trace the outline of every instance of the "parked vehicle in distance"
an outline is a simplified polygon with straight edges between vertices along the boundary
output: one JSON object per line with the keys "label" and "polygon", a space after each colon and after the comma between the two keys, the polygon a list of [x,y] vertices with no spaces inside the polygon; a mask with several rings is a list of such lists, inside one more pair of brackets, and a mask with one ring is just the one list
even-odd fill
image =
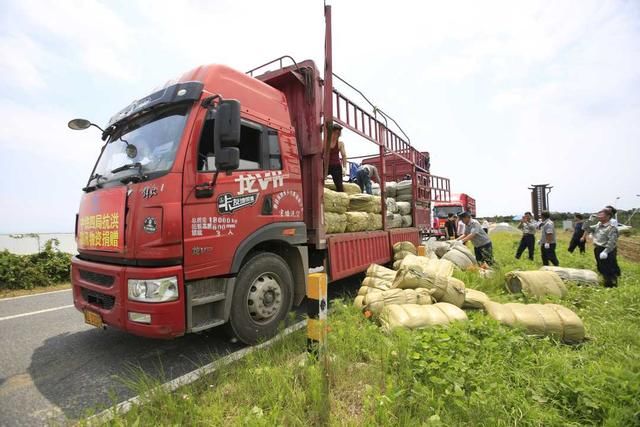
{"label": "parked vehicle in distance", "polygon": [[434,235],[437,237],[445,237],[445,223],[450,213],[457,215],[463,212],[469,212],[474,218],[476,215],[476,200],[464,192],[459,194],[452,194],[450,202],[436,201],[434,202],[433,215],[434,219],[433,223],[433,227],[435,231]]}

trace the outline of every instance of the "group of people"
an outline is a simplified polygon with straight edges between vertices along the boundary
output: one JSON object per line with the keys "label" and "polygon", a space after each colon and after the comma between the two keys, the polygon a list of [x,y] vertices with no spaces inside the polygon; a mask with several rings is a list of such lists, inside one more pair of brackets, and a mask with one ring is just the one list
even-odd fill
{"label": "group of people", "polygon": [[[581,214],[576,214],[574,218],[575,222],[573,234],[567,251],[573,253],[577,247],[581,253],[585,253],[587,238],[591,233],[594,246],[594,253],[598,270],[604,278],[606,287],[617,287],[617,280],[621,273],[617,260],[617,247],[618,231],[615,219],[616,209],[611,206],[607,206],[597,213],[598,222],[590,225]],[[536,230],[540,230],[540,238],[539,243],[543,265],[560,265],[556,253],[556,237],[555,226],[551,218],[550,212],[541,212],[541,221],[537,223],[530,212],[525,213],[518,227],[523,234],[515,256],[519,260],[526,248],[530,260],[534,260]]]}
{"label": "group of people", "polygon": [[[348,163],[346,151],[344,144],[340,139],[342,129],[341,125],[334,123],[332,129],[329,156],[328,172],[331,177],[338,192],[344,192],[343,176],[348,174]],[[380,178],[377,168],[373,165],[365,164],[358,167],[355,177],[355,181],[358,185],[362,193],[372,194],[372,178],[380,183]]]}

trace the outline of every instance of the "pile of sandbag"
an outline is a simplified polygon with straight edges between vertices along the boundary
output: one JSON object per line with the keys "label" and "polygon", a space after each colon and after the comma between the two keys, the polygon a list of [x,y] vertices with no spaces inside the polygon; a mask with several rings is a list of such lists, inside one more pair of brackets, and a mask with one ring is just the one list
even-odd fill
{"label": "pile of sandbag", "polygon": [[382,222],[382,215],[378,213],[367,213],[369,220],[368,226],[367,227],[367,231],[381,230],[383,225]]}
{"label": "pile of sandbag", "polygon": [[398,262],[398,264],[408,255],[417,255],[417,250],[414,244],[408,241],[401,241],[403,242],[398,242],[393,245],[394,263],[394,267]]}
{"label": "pile of sandbag", "polygon": [[476,265],[477,265],[477,261],[473,253],[462,243],[458,241],[449,241],[444,244],[450,247],[448,251],[440,258],[448,260],[455,264],[459,268],[464,271]]}
{"label": "pile of sandbag", "polygon": [[[402,216],[399,212],[399,209],[395,199],[387,195],[387,198],[385,199],[386,203],[387,227],[390,228],[398,228],[403,227],[403,223]],[[394,188],[394,195],[395,193],[395,186]]]}
{"label": "pile of sandbag", "polygon": [[464,301],[462,307],[466,309],[483,309],[486,303],[491,301],[490,299],[484,292],[469,288],[466,288],[465,291]]}
{"label": "pile of sandbag", "polygon": [[397,272],[388,268],[372,263],[366,271],[365,276],[354,302],[355,307],[362,308],[364,297],[371,292],[377,292],[389,290]]}
{"label": "pile of sandbag", "polygon": [[[360,188],[357,184],[348,182],[344,182],[343,185],[344,191],[347,195],[361,193],[361,189]],[[336,191],[336,189],[335,185],[331,179],[327,179],[326,181],[325,179],[324,187],[334,191]]]}
{"label": "pile of sandbag", "polygon": [[578,343],[584,340],[585,334],[583,322],[572,310],[557,304],[525,304],[515,303],[501,304],[489,301],[484,304],[484,308],[491,318],[511,327],[523,327],[527,333],[538,336],[553,336],[567,343]]}
{"label": "pile of sandbag", "polygon": [[349,205],[348,210],[354,212],[381,213],[381,198],[378,196],[369,195],[369,194],[360,193],[358,194],[352,194],[348,196],[349,200]]}
{"label": "pile of sandbag", "polygon": [[392,305],[385,305],[379,317],[379,320],[383,328],[388,331],[398,328],[417,329],[440,325],[447,325],[455,321],[464,321],[468,320],[466,314],[459,308],[450,304],[444,303],[437,303],[430,305],[406,304],[400,305],[396,304]]}
{"label": "pile of sandbag", "polygon": [[593,271],[585,269],[579,269],[562,267],[550,266],[544,266],[539,270],[546,271],[551,271],[557,274],[561,279],[565,281],[569,281],[582,284],[592,284],[597,285],[599,282],[598,274]]}
{"label": "pile of sandbag", "polygon": [[521,293],[529,297],[542,297],[550,295],[561,298],[565,297],[567,293],[567,289],[559,275],[551,271],[513,271],[505,274],[506,286],[507,290],[512,293]]}
{"label": "pile of sandbag", "polygon": [[397,182],[393,181],[386,181],[385,184],[385,194],[387,198],[395,198],[397,194]]}
{"label": "pile of sandbag", "polygon": [[354,232],[367,231],[369,224],[369,214],[366,212],[353,212],[349,211],[345,213],[346,219],[346,223],[345,232]]}
{"label": "pile of sandbag", "polygon": [[425,288],[431,290],[434,299],[439,302],[446,302],[454,305],[458,307],[462,307],[465,300],[465,286],[463,282],[456,278],[449,276],[435,274],[431,272],[422,272],[416,269],[410,268],[401,268],[397,273],[392,284],[392,289],[410,289]]}
{"label": "pile of sandbag", "polygon": [[397,183],[396,188],[396,201],[407,202],[413,202],[413,195],[412,180],[404,180]]}
{"label": "pile of sandbag", "polygon": [[433,303],[430,290],[422,288],[420,289],[392,289],[384,291],[375,290],[367,292],[362,300],[362,308],[375,316],[379,316],[384,307],[388,305],[399,304],[409,304],[428,305]]}

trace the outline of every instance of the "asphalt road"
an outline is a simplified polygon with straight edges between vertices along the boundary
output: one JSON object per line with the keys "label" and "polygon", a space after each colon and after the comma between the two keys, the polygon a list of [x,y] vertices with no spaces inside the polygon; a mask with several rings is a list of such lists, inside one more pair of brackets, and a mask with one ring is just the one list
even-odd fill
{"label": "asphalt road", "polygon": [[[176,378],[218,358],[242,348],[242,344],[233,344],[218,328],[205,333],[189,335],[170,341],[151,340],[126,334],[113,329],[101,330],[85,324],[81,313],[73,307],[71,290],[0,300],[0,426],[28,426],[62,422],[83,417],[88,411],[102,409],[136,395],[125,383],[141,370],[164,382]],[[351,280],[330,286],[330,299],[336,295],[355,291],[357,285]]]}

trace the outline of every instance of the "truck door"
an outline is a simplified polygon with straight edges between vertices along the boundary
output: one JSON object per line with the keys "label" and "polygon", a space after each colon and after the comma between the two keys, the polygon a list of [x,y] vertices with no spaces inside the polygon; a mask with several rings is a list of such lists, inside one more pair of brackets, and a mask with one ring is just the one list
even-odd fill
{"label": "truck door", "polygon": [[[243,119],[241,127],[240,158],[239,169],[229,173],[221,172],[216,175],[213,142],[214,118],[207,112],[199,130],[194,128],[194,139],[188,155],[192,157],[185,162],[184,245],[185,274],[186,280],[229,274],[236,249],[249,236],[261,227],[278,220],[293,220],[302,218],[302,201],[300,192],[299,175],[292,177],[284,166],[279,141],[279,134],[276,130],[253,121]],[[196,186],[205,186],[215,178],[216,183],[209,195],[196,190]],[[286,209],[281,208],[286,204],[291,205]]]}

